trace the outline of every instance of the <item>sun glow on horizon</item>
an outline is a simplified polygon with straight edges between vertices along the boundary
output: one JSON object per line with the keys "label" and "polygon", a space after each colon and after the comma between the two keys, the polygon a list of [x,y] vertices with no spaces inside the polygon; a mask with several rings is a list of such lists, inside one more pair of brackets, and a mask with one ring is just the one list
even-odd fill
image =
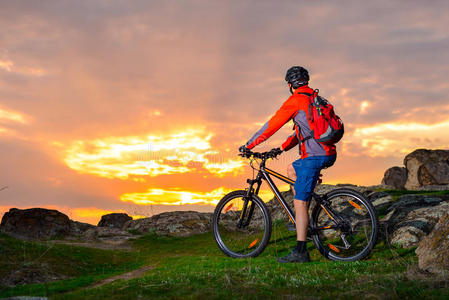
{"label": "sun glow on horizon", "polygon": [[[76,221],[97,225],[103,215],[114,213],[126,213],[131,216],[134,220],[147,217],[142,215],[137,215],[129,213],[123,209],[107,210],[95,207],[80,207],[72,208],[64,206],[50,205],[40,205],[39,208],[52,209],[57,210],[67,215],[71,220]],[[33,207],[23,206],[0,206],[0,218],[13,207],[20,209],[28,209]]]}
{"label": "sun glow on horizon", "polygon": [[131,202],[140,205],[182,205],[189,204],[212,205],[216,205],[223,196],[232,190],[222,187],[221,187],[208,192],[196,192],[182,191],[178,189],[172,189],[168,190],[153,188],[148,189],[146,192],[126,193],[120,196],[120,200],[126,202]]}

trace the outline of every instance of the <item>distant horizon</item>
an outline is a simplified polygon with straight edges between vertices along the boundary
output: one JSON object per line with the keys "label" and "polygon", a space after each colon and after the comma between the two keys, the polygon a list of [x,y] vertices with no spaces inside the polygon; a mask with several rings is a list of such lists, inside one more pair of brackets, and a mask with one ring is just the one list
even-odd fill
{"label": "distant horizon", "polygon": [[[345,0],[337,3],[256,1],[230,2],[200,0],[177,3],[162,1],[140,1],[126,2],[97,0],[68,2],[52,1],[2,1],[0,7],[0,187],[10,186],[0,192],[0,215],[12,207],[51,207],[71,215],[75,220],[97,220],[106,212],[124,212],[136,216],[178,208],[196,207],[209,209],[228,191],[245,188],[247,178],[253,175],[247,160],[237,157],[237,151],[276,111],[291,94],[284,79],[286,70],[293,65],[300,65],[310,70],[310,87],[319,89],[321,95],[330,101],[345,124],[345,136],[337,145],[338,156],[334,166],[324,171],[324,182],[363,185],[379,185],[386,169],[403,165],[404,156],[416,149],[449,149],[449,85],[446,78],[449,73],[449,2],[437,0],[430,3],[403,0],[367,2]],[[259,152],[278,147],[293,130],[289,122],[266,142],[254,149]],[[288,165],[300,156],[296,147],[270,163],[272,168],[284,174]]]}
{"label": "distant horizon", "polygon": [[[101,211],[94,207],[91,208],[91,214],[89,214],[89,210],[83,209],[79,210],[76,208],[62,208],[58,206],[34,207],[12,207],[5,209],[5,207],[0,207],[0,221],[5,213],[12,208],[25,209],[38,208],[55,209],[67,215],[72,220],[97,225],[101,219],[101,216],[112,213],[125,213],[129,215],[134,219],[147,218],[165,212],[185,211],[208,212],[213,213],[215,206],[211,204],[204,204],[200,205],[190,204],[185,204],[183,205],[151,205],[143,207],[135,206],[126,210],[110,211]],[[263,183],[259,196],[266,202],[275,199],[274,194],[267,187],[266,183]],[[354,183],[344,182],[334,183],[324,182],[321,184],[338,185],[354,185]],[[281,192],[289,190],[289,185],[282,184],[278,186]],[[358,185],[356,186],[372,186],[381,185],[380,181],[378,184]],[[424,149],[427,150],[449,150],[449,149]],[[415,151],[424,148],[418,148],[413,151]],[[0,193],[2,189],[0,186]]]}

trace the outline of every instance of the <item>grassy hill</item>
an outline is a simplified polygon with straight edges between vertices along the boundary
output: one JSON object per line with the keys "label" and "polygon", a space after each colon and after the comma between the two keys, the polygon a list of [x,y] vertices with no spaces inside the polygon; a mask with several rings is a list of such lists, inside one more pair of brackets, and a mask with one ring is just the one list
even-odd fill
{"label": "grassy hill", "polygon": [[[19,295],[47,296],[56,299],[136,299],[140,297],[154,299],[162,298],[183,299],[187,298],[222,299],[257,299],[269,297],[283,299],[319,297],[324,298],[355,298],[361,295],[365,297],[400,298],[425,298],[444,299],[449,297],[448,283],[435,281],[430,278],[414,278],[407,275],[407,271],[414,268],[417,260],[413,249],[408,250],[392,248],[382,243],[378,244],[369,259],[358,262],[345,263],[328,261],[322,257],[310,242],[309,248],[313,262],[308,264],[277,264],[276,257],[287,253],[295,241],[294,233],[286,231],[283,224],[275,224],[273,232],[273,241],[261,256],[256,258],[239,260],[228,258],[221,253],[216,246],[211,233],[185,238],[163,237],[152,235],[142,236],[133,241],[131,251],[103,250],[49,243],[24,242],[2,235],[0,237],[0,276],[4,276],[8,271],[15,270],[21,271],[33,269],[64,279],[44,284],[30,284],[0,289],[0,297]],[[138,278],[127,280],[118,280],[100,287],[88,288],[94,283],[106,278],[138,268],[144,266],[154,267]],[[279,236],[284,237],[279,242]]]}
{"label": "grassy hill", "polygon": [[[341,298],[345,299],[366,298],[449,299],[449,281],[437,278],[416,271],[417,259],[413,249],[395,248],[382,242],[378,243],[368,259],[357,262],[332,262],[322,257],[310,241],[308,246],[313,262],[306,264],[278,264],[275,258],[287,254],[295,243],[295,232],[287,231],[283,222],[275,222],[270,243],[260,257],[249,259],[231,259],[222,254],[216,245],[211,233],[182,238],[151,235],[138,236],[130,242],[130,250],[106,250],[61,244],[53,241],[41,242],[25,242],[0,233],[0,283],[7,274],[29,283],[12,287],[0,286],[0,298],[22,295],[33,296],[47,296],[53,299],[242,299],[262,299]],[[124,279],[101,281],[136,269],[144,270]],[[29,284],[37,278],[45,278],[49,283]]]}

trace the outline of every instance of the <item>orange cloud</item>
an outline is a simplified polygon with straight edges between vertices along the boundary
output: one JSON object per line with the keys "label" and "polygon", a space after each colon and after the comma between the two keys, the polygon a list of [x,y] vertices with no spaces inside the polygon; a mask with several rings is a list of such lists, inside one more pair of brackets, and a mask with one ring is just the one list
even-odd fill
{"label": "orange cloud", "polygon": [[371,157],[386,156],[403,156],[417,148],[449,148],[449,136],[445,133],[449,132],[449,119],[442,122],[431,124],[426,124],[415,122],[409,122],[399,121],[379,124],[357,128],[352,135],[347,137],[344,144],[344,152],[352,152],[347,146],[353,144],[360,144],[363,150]]}
{"label": "orange cloud", "polygon": [[0,122],[14,122],[24,124],[28,123],[27,122],[25,115],[21,113],[17,112],[4,108],[0,107]]}
{"label": "orange cloud", "polygon": [[[145,136],[111,137],[102,139],[73,142],[65,151],[64,162],[71,168],[81,173],[92,174],[101,177],[127,179],[138,176],[135,180],[144,181],[144,176],[153,177],[164,174],[177,174],[198,171],[206,171],[217,176],[222,176],[226,174],[238,174],[243,164],[242,160],[224,159],[219,152],[211,150],[210,140],[213,135],[202,129],[186,129],[178,133],[157,136],[149,135]],[[62,144],[58,142],[53,143],[57,146]]]}

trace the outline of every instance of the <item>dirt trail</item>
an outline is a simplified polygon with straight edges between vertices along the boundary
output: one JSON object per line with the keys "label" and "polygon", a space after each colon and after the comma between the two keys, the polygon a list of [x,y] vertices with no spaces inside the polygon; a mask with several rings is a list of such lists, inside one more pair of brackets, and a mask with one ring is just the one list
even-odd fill
{"label": "dirt trail", "polygon": [[108,284],[117,280],[129,280],[135,278],[140,277],[146,272],[154,268],[154,266],[145,266],[127,273],[122,274],[118,275],[108,278],[104,279],[93,284],[88,287],[87,288],[87,289],[99,287]]}

